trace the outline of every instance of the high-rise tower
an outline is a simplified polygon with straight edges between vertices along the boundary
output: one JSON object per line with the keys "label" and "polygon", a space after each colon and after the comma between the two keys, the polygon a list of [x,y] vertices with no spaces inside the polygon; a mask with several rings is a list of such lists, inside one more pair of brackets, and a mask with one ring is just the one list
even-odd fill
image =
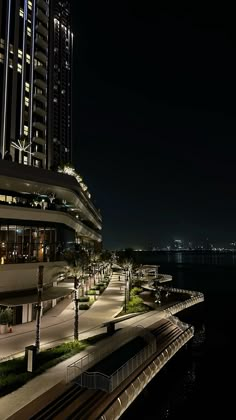
{"label": "high-rise tower", "polygon": [[62,165],[71,161],[72,152],[71,141],[72,124],[71,117],[71,85],[73,40],[70,21],[70,2],[63,0],[0,0],[0,307],[10,306],[13,310],[13,324],[35,320],[37,297],[36,283],[38,264],[43,264],[44,272],[42,314],[52,307],[64,297],[71,293],[71,289],[57,287],[64,277],[66,263],[64,259],[67,252],[72,253],[80,246],[90,254],[101,247],[101,235],[102,221],[100,213],[93,205],[88,190],[81,177],[70,165]]}
{"label": "high-rise tower", "polygon": [[[47,0],[1,0],[0,5],[0,87],[2,94],[0,100],[0,151],[2,155],[17,162],[44,168],[47,168],[47,93],[48,71],[48,39],[49,17],[49,5]],[[18,150],[11,144],[25,137],[26,153],[20,145]]]}
{"label": "high-rise tower", "polygon": [[49,43],[49,79],[48,102],[48,138],[50,139],[48,145],[48,167],[54,167],[61,163],[66,163],[71,161],[72,157],[72,100],[71,96],[72,88],[72,65],[73,43],[73,35],[71,29],[71,21],[70,2],[66,0],[62,1],[51,0],[50,5]]}
{"label": "high-rise tower", "polygon": [[[71,144],[71,87],[72,47],[73,39],[70,22],[70,5],[68,1],[48,0],[1,0],[0,5],[0,90],[2,94],[0,100],[0,152],[3,158],[11,159],[16,162],[48,169],[71,160],[72,149]],[[13,147],[20,139],[19,148]]]}

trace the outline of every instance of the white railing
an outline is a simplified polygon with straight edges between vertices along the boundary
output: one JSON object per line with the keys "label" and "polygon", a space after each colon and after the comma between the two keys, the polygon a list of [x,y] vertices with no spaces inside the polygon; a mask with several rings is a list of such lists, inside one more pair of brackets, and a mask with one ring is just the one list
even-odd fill
{"label": "white railing", "polygon": [[85,387],[91,389],[100,389],[106,392],[111,392],[115,389],[126,379],[143,363],[151,356],[156,352],[156,341],[153,336],[153,341],[149,344],[143,349],[125,363],[110,376],[105,374],[101,372],[84,372],[78,377],[77,382],[80,386]]}
{"label": "white railing", "polygon": [[166,290],[164,291],[179,293],[184,294],[188,294],[192,297],[203,297],[204,300],[204,294],[198,291],[194,291],[185,289],[175,288],[173,287],[159,286],[159,290]]}
{"label": "white railing", "polygon": [[204,295],[196,297],[191,297],[191,298],[179,303],[175,304],[167,309],[164,310],[165,313],[173,315],[196,304],[200,303],[204,301]]}
{"label": "white railing", "polygon": [[68,366],[67,367],[67,382],[72,381],[84,372],[104,358],[115,350],[122,346],[133,338],[138,336],[142,336],[149,343],[152,336],[152,334],[146,330],[142,325],[128,328],[116,333],[113,338],[111,342],[104,345],[102,349],[94,351],[89,352],[84,356]]}
{"label": "white railing", "polygon": [[193,337],[195,328],[191,327],[186,330],[178,337],[149,364],[142,372],[116,399],[103,414],[99,419],[102,420],[118,420],[125,411],[129,406],[137,397],[141,393],[145,387],[152,379],[163,367],[177,352],[183,346]]}

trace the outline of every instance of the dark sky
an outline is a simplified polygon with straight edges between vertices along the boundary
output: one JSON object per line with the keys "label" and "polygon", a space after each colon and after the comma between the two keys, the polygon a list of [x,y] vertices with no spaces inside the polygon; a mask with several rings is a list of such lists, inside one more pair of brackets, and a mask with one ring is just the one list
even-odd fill
{"label": "dark sky", "polygon": [[232,10],[191,8],[160,7],[156,9],[148,8],[143,1],[132,6],[130,2],[84,2],[72,0],[74,39],[74,137],[75,145],[74,161],[89,187],[96,206],[100,208],[103,216],[103,230],[104,246],[108,248],[160,246],[166,245],[176,238],[199,243],[207,238],[215,245],[226,244],[236,239],[236,197],[235,193],[236,123],[236,52],[234,15]]}

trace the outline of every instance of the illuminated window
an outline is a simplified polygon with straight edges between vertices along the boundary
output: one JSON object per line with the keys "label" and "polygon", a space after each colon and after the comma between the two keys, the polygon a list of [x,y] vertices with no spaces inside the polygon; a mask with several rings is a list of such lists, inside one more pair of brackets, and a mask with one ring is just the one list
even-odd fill
{"label": "illuminated window", "polygon": [[19,49],[18,52],[18,58],[22,59],[22,50]]}
{"label": "illuminated window", "polygon": [[5,45],[4,39],[1,38],[0,41],[0,48],[4,49],[4,43]]}
{"label": "illuminated window", "polygon": [[13,60],[11,59],[9,59],[9,67],[12,68],[13,68]]}
{"label": "illuminated window", "polygon": [[38,159],[34,159],[34,166],[39,167],[43,166],[41,165],[41,161]]}
{"label": "illuminated window", "polygon": [[24,165],[28,165],[28,157],[24,155],[23,162]]}
{"label": "illuminated window", "polygon": [[26,54],[26,61],[29,65],[30,63],[30,55],[28,54]]}
{"label": "illuminated window", "polygon": [[23,17],[24,17],[24,12],[22,8],[20,8],[19,13],[20,16]]}
{"label": "illuminated window", "polygon": [[1,52],[0,54],[0,62],[3,63],[4,61],[4,56]]}
{"label": "illuminated window", "polygon": [[28,1],[28,6],[29,10],[32,10],[32,2],[30,1]]}
{"label": "illuminated window", "polygon": [[28,107],[29,107],[29,98],[27,97],[25,97],[25,106]]}
{"label": "illuminated window", "polygon": [[31,36],[31,28],[27,26],[27,34],[30,38]]}
{"label": "illuminated window", "polygon": [[30,86],[28,82],[25,82],[25,89],[28,93],[30,89]]}
{"label": "illuminated window", "polygon": [[14,54],[13,53],[13,46],[14,45],[10,44],[10,49],[9,47],[10,53]]}
{"label": "illuminated window", "polygon": [[17,70],[20,74],[22,71],[22,66],[19,62],[17,65]]}
{"label": "illuminated window", "polygon": [[28,136],[28,126],[24,125],[24,135],[27,136]]}

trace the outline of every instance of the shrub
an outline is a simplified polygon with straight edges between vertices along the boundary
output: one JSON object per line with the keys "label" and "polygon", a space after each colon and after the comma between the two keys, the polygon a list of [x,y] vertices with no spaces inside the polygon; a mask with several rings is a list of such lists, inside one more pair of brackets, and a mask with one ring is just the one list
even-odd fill
{"label": "shrub", "polygon": [[131,298],[127,305],[126,313],[144,312],[149,310],[149,308],[143,303],[143,299],[140,297],[136,295],[132,297]]}
{"label": "shrub", "polygon": [[79,298],[79,302],[89,302],[89,297],[87,296],[83,297],[81,297]]}
{"label": "shrub", "polygon": [[106,283],[102,282],[98,283],[97,282],[97,287],[101,288],[105,288],[106,287]]}
{"label": "shrub", "polygon": [[93,286],[92,285],[91,290],[97,291],[95,290],[100,290],[100,287],[96,285],[97,286]]}
{"label": "shrub", "polygon": [[85,303],[83,303],[79,305],[79,309],[81,310],[85,310],[89,309],[90,306],[87,304]]}
{"label": "shrub", "polygon": [[41,373],[47,369],[68,358],[83,350],[87,347],[88,343],[86,342],[73,341],[71,342],[63,343],[51,349],[44,350],[37,354],[36,361],[36,370],[32,373],[26,371],[26,361],[23,357],[10,360],[0,363],[0,397],[9,393],[20,387],[33,377]]}
{"label": "shrub", "polygon": [[133,287],[130,293],[130,296],[133,297],[137,295],[142,292],[142,288],[138,287],[134,287],[134,289]]}
{"label": "shrub", "polygon": [[8,307],[4,309],[0,309],[0,324],[10,324],[12,323],[13,313],[12,309]]}
{"label": "shrub", "polygon": [[87,290],[87,295],[96,295],[96,290],[89,290],[88,292]]}

